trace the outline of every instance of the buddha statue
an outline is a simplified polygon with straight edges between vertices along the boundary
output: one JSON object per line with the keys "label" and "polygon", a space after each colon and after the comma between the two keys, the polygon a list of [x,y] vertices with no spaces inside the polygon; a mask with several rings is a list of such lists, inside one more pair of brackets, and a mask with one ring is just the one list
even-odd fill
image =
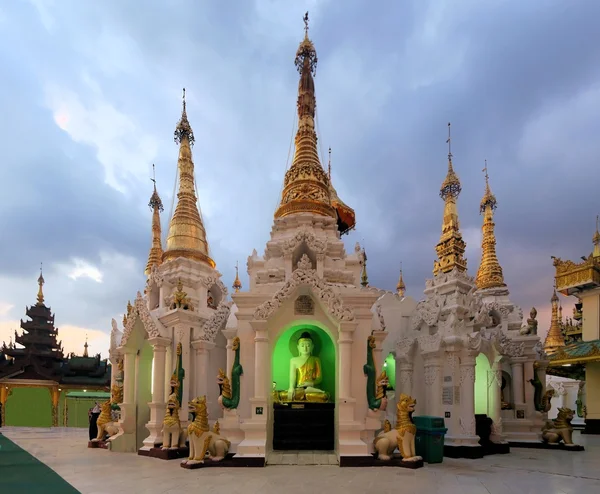
{"label": "buddha statue", "polygon": [[281,391],[279,394],[279,401],[292,401],[296,402],[300,401],[317,402],[328,402],[330,395],[317,387],[322,381],[322,370],[320,358],[312,355],[314,344],[311,335],[307,332],[303,332],[300,337],[297,345],[299,356],[290,358],[290,379],[288,391]]}

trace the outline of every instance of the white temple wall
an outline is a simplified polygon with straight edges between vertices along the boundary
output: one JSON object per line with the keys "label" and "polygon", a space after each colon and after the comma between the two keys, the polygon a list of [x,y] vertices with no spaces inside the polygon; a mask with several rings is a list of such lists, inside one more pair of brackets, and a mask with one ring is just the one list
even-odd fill
{"label": "white temple wall", "polygon": [[[548,413],[548,419],[553,419],[557,418],[559,408],[566,407],[575,411],[575,417],[572,422],[574,424],[584,424],[585,422],[583,417],[577,417],[577,406],[576,401],[578,397],[579,386],[581,381],[557,376],[547,376],[547,387],[555,390],[555,394],[551,401],[551,409]],[[585,405],[585,391],[583,401]]]}

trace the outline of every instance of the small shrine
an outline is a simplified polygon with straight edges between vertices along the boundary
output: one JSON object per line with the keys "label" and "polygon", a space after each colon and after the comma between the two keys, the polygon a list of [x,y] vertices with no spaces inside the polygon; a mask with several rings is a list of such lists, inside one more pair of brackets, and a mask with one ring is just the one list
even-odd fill
{"label": "small shrine", "polygon": [[80,390],[105,391],[110,381],[110,365],[98,355],[90,357],[87,352],[86,340],[83,356],[65,356],[61,342],[57,341],[58,329],[54,326],[55,316],[45,304],[43,289],[45,281],[40,271],[36,304],[26,308],[27,321],[20,320],[21,334],[15,332],[14,342],[4,343],[0,351],[0,389],[1,425],[46,426],[69,425],[67,414],[67,392]]}

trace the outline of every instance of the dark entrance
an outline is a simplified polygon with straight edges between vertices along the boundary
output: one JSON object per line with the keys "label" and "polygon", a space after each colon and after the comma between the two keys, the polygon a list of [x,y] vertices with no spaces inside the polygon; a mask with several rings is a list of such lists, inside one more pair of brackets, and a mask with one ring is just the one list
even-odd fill
{"label": "dark entrance", "polygon": [[330,451],[334,450],[334,420],[335,403],[296,403],[274,403],[273,450],[325,450]]}

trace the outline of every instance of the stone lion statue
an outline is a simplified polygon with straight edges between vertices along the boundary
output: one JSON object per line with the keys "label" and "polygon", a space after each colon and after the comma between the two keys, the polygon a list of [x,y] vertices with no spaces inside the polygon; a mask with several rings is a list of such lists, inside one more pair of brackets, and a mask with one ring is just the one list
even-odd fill
{"label": "stone lion statue", "polygon": [[101,411],[100,415],[97,420],[98,433],[96,438],[92,439],[93,442],[104,441],[106,436],[109,438],[119,432],[119,428],[117,424],[112,421],[111,406],[110,399],[100,406]]}
{"label": "stone lion statue", "polygon": [[231,444],[229,440],[210,430],[208,424],[208,414],[206,402],[206,396],[196,398],[189,402],[189,411],[194,414],[194,420],[188,427],[189,453],[189,458],[181,463],[187,465],[199,464],[204,463],[205,457],[208,452],[211,461],[221,461],[227,454]]}
{"label": "stone lion statue", "polygon": [[412,422],[412,415],[415,409],[417,400],[405,394],[401,394],[397,406],[397,417],[395,429],[391,429],[391,424],[387,421],[382,432],[374,439],[374,446],[379,460],[386,461],[391,459],[396,448],[400,451],[403,461],[415,461],[422,460],[422,457],[416,455],[415,448],[416,425]]}
{"label": "stone lion statue", "polygon": [[571,422],[574,417],[575,412],[571,409],[564,407],[558,409],[558,415],[556,419],[546,422],[542,429],[542,439],[545,443],[557,445],[562,442],[566,446],[576,446],[572,440],[573,429]]}
{"label": "stone lion statue", "polygon": [[162,449],[177,449],[181,447],[185,447],[185,434],[181,427],[179,415],[179,402],[176,393],[172,393],[168,399],[165,417],[163,421],[163,440]]}

